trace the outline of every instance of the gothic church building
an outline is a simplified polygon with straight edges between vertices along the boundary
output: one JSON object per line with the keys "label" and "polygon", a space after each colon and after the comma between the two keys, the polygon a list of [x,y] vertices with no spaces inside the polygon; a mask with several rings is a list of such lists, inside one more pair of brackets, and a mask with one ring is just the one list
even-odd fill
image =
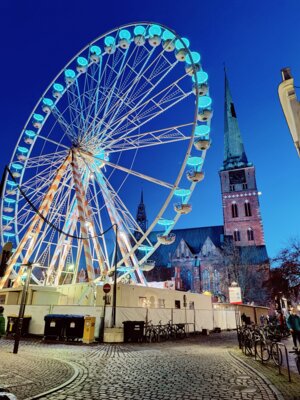
{"label": "gothic church building", "polygon": [[[173,229],[176,236],[175,242],[170,245],[161,245],[151,257],[156,263],[156,268],[147,274],[147,279],[158,281],[171,280],[177,290],[189,290],[193,292],[209,292],[213,294],[215,301],[228,301],[228,286],[234,281],[240,284],[244,303],[254,301],[261,303],[265,302],[263,283],[268,275],[269,261],[265,244],[259,201],[259,193],[256,182],[255,167],[247,159],[229,86],[228,80],[225,74],[225,110],[224,133],[224,158],[223,165],[219,173],[221,186],[223,213],[223,225],[217,226],[182,229]],[[146,222],[146,212],[142,196],[138,210],[137,219],[144,229]],[[154,243],[156,240],[156,233],[152,232]]]}

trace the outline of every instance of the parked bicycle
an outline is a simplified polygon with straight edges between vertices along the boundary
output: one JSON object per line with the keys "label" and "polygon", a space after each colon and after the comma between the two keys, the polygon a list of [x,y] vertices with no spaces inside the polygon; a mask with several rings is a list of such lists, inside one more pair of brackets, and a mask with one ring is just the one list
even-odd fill
{"label": "parked bicycle", "polygon": [[145,329],[144,338],[146,342],[152,342],[165,341],[171,339],[182,339],[187,337],[185,325],[184,323],[174,324],[170,321],[166,324],[162,324],[161,320],[157,325],[153,324],[151,320],[146,324]]}

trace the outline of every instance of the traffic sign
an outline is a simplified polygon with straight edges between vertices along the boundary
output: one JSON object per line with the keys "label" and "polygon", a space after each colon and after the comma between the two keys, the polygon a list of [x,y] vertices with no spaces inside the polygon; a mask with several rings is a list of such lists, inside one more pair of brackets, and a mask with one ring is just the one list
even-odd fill
{"label": "traffic sign", "polygon": [[109,293],[111,289],[111,285],[108,283],[107,283],[103,285],[103,289],[104,293]]}

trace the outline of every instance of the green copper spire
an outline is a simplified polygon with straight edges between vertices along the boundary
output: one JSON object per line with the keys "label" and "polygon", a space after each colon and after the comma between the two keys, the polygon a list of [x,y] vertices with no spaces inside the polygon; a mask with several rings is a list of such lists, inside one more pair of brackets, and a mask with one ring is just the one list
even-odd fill
{"label": "green copper spire", "polygon": [[248,165],[248,162],[239,128],[236,114],[232,97],[230,92],[228,79],[225,70],[225,98],[224,131],[225,134],[224,139],[224,154],[223,169],[227,170],[232,169],[244,167]]}

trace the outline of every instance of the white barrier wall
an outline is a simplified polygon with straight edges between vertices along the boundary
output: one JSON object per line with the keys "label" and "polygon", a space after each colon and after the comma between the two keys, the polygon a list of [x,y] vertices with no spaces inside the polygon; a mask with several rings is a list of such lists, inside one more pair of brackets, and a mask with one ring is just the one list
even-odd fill
{"label": "white barrier wall", "polygon": [[[204,329],[212,330],[214,327],[212,310],[202,310],[154,309],[121,307],[117,307],[116,324],[118,327],[122,327],[124,321],[150,321],[154,324],[158,324],[160,320],[163,325],[170,321],[175,324],[182,323],[189,323],[188,329],[190,332],[197,331]],[[58,314],[87,315],[96,317],[95,336],[97,337],[99,333],[100,318],[103,314],[103,307],[83,306],[49,306],[27,305],[25,315],[31,315],[31,320],[29,330],[29,334],[43,335],[44,331],[44,316],[48,314]],[[14,315],[18,315],[19,309],[19,305],[6,305],[4,316]],[[111,326],[112,316],[112,308],[107,306],[105,312],[105,327]],[[228,324],[221,329],[230,329]]]}
{"label": "white barrier wall", "polygon": [[213,310],[213,320],[214,318],[213,324],[214,328],[219,328],[222,330],[232,329],[236,329],[237,324],[236,319],[236,312],[233,310],[227,310],[223,309],[225,310]]}

